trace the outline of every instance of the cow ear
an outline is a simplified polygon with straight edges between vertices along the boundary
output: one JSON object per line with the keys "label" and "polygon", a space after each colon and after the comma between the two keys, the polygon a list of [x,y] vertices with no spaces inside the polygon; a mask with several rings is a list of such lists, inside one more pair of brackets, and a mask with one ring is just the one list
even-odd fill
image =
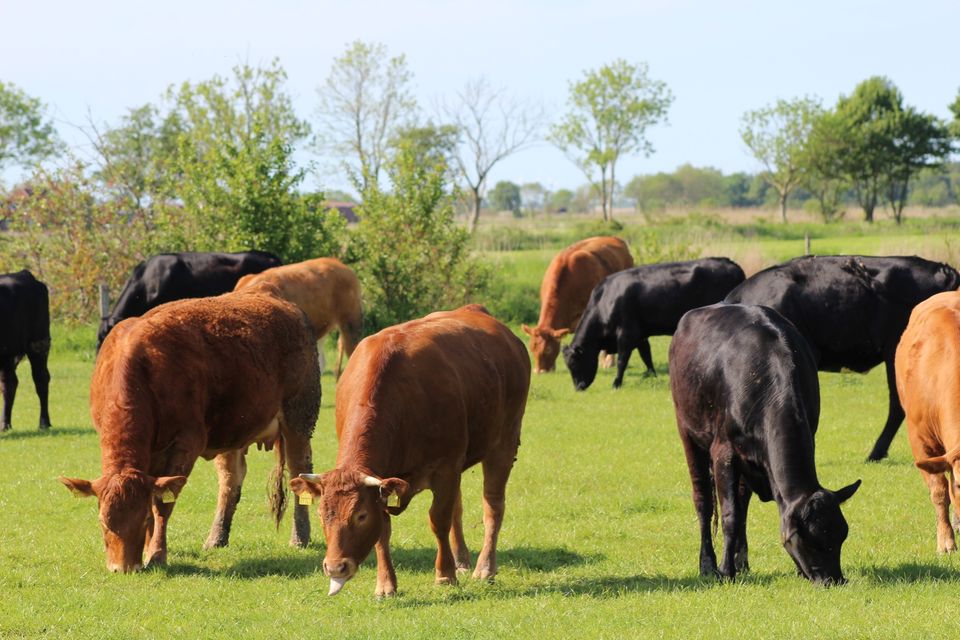
{"label": "cow ear", "polygon": [[295,493],[299,495],[306,492],[315,497],[320,497],[323,493],[323,474],[300,474],[299,477],[290,479],[290,486]]}
{"label": "cow ear", "polygon": [[950,470],[951,466],[947,460],[946,456],[941,455],[916,461],[914,466],[928,473],[934,474],[937,473],[943,473]]}
{"label": "cow ear", "polygon": [[560,329],[552,330],[551,333],[555,339],[560,339],[564,336],[570,333],[570,328],[562,328]]}
{"label": "cow ear", "polygon": [[534,333],[533,329],[526,324],[522,324],[521,327],[522,331],[532,337]]}
{"label": "cow ear", "polygon": [[851,497],[858,489],[861,484],[861,480],[859,479],[853,483],[834,492],[837,501],[841,504]]}
{"label": "cow ear", "polygon": [[[398,506],[396,503],[403,500],[407,496],[410,487],[409,483],[399,478],[384,478],[380,486],[380,494],[388,506]],[[391,496],[396,496],[396,499],[391,499]]]}
{"label": "cow ear", "polygon": [[154,494],[160,496],[163,502],[168,503],[175,502],[187,480],[187,476],[176,476],[160,477],[155,479],[153,488]]}
{"label": "cow ear", "polygon": [[57,479],[63,484],[77,497],[90,497],[96,495],[94,490],[93,485],[90,481],[81,479],[65,477],[61,476]]}

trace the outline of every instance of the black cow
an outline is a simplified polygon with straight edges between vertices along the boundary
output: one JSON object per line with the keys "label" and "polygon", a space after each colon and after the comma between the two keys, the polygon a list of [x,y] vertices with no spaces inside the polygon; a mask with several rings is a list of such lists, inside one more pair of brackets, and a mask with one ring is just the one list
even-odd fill
{"label": "black cow", "polygon": [[896,392],[894,362],[895,350],[915,305],[936,293],[957,289],[960,284],[960,274],[950,266],[913,257],[807,256],[758,272],[728,294],[726,302],[764,305],[773,308],[792,322],[810,344],[820,371],[838,371],[844,368],[863,373],[884,361],[886,365],[889,400],[887,421],[868,458],[871,462],[884,458],[905,415]]}
{"label": "black cow", "polygon": [[689,310],[717,302],[744,280],[744,273],[737,264],[726,258],[707,258],[685,262],[644,265],[610,275],[595,287],[570,344],[562,351],[577,390],[587,389],[595,378],[599,352],[617,353],[617,373],[612,386],[620,388],[632,350],[637,349],[649,373],[655,374],[648,337],[654,335],[672,335],[681,317]]}
{"label": "black cow", "polygon": [[[748,568],[746,531],[747,511],[752,492],[763,501],[776,500],[781,519],[781,540],[801,574],[814,582],[845,583],[840,566],[840,551],[849,529],[838,506],[857,490],[860,480],[834,493],[818,483],[814,458],[814,436],[818,423],[820,404],[816,364],[809,346],[793,325],[776,312],[766,307],[720,303],[691,311],[683,317],[671,343],[669,357],[672,391],[678,427],[687,460],[701,533],[700,574],[732,578]],[[718,570],[711,537],[711,521],[715,507],[715,496],[719,496],[724,540],[724,557]]]}
{"label": "black cow", "polygon": [[0,275],[0,387],[3,397],[3,406],[0,415],[0,431],[5,431],[12,428],[12,410],[18,383],[16,367],[25,355],[30,361],[32,376],[40,404],[39,429],[48,429],[51,425],[48,408],[48,390],[50,378],[47,361],[51,343],[50,330],[48,288],[26,269],[16,273]]}
{"label": "black cow", "polygon": [[166,302],[187,298],[195,298],[219,295],[231,291],[242,276],[259,272],[283,264],[278,257],[267,252],[253,250],[239,253],[211,253],[193,252],[158,254],[138,264],[122,290],[112,311],[107,317],[102,319],[98,332],[97,350],[115,325],[125,318],[143,315],[147,311]]}

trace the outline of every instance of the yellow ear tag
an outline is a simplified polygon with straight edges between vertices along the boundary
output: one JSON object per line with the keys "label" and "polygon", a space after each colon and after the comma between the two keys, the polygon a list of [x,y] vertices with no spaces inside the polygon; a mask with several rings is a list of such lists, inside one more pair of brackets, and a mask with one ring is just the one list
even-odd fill
{"label": "yellow ear tag", "polygon": [[298,494],[298,504],[303,505],[311,505],[313,501],[313,498],[311,493],[307,491]]}
{"label": "yellow ear tag", "polygon": [[386,501],[386,507],[400,507],[400,500],[399,495],[395,493],[392,493],[387,496]]}
{"label": "yellow ear tag", "polygon": [[161,500],[163,504],[175,503],[176,497],[171,489],[166,489],[161,495]]}

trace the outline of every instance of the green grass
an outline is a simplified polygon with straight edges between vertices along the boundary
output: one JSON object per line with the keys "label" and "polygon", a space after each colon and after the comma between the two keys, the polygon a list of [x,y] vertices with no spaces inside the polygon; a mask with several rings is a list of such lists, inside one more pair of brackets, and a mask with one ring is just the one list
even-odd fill
{"label": "green grass", "polygon": [[[328,598],[320,565],[324,542],[314,520],[314,540],[306,551],[288,548],[289,514],[278,533],[266,513],[265,486],[273,455],[254,451],[228,549],[200,550],[213,514],[216,481],[211,463],[199,461],[178,502],[169,529],[169,566],[133,575],[107,574],[94,500],[75,500],[55,479],[60,474],[92,478],[99,474],[99,451],[86,400],[92,364],[92,328],[55,332],[51,410],[55,428],[48,433],[36,432],[37,404],[25,363],[12,431],[0,439],[0,638],[142,638],[165,637],[293,638],[448,638],[791,637],[921,637],[949,629],[949,594],[960,585],[958,560],[936,555],[933,511],[901,432],[894,442],[889,461],[868,465],[863,461],[885,417],[886,391],[882,373],[821,375],[823,407],[817,457],[820,480],[831,489],[863,477],[863,488],[843,508],[851,527],[841,563],[850,584],[841,588],[821,589],[796,576],[793,564],[780,546],[776,506],[753,501],[748,528],[753,571],[728,584],[697,576],[698,535],[686,468],[675,426],[666,370],[667,338],[653,340],[659,377],[646,379],[634,362],[620,391],[611,390],[612,371],[601,371],[592,388],[576,394],[565,370],[534,377],[517,464],[508,488],[507,512],[500,542],[500,573],[494,585],[466,581],[456,588],[433,586],[434,542],[427,523],[428,494],[418,496],[394,524],[393,547],[401,595],[385,602],[374,600],[375,571],[372,557],[337,598]],[[322,410],[313,442],[317,470],[331,467],[335,454],[332,407],[334,380],[324,374]],[[478,469],[464,474],[465,529],[475,557],[482,534]]]}

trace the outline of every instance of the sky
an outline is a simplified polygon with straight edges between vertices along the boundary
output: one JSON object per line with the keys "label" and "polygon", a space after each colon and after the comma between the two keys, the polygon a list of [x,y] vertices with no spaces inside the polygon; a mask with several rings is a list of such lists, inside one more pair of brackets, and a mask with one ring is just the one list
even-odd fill
{"label": "sky", "polygon": [[[404,54],[413,75],[413,91],[429,116],[429,106],[450,97],[469,80],[481,76],[520,99],[540,101],[553,121],[563,115],[570,81],[617,58],[648,64],[650,77],[664,81],[675,97],[666,122],[647,130],[655,153],[622,159],[616,171],[625,183],[632,175],[671,171],[683,163],[714,167],[727,173],[760,169],[740,141],[738,129],[742,114],[784,98],[818,96],[829,106],[869,76],[886,75],[902,90],[906,103],[945,119],[960,87],[960,0],[650,0],[585,2],[570,0],[341,0],[123,1],[0,0],[0,78],[45,101],[63,139],[82,149],[86,139],[81,129],[91,119],[100,126],[115,124],[129,108],[157,101],[169,85],[227,75],[236,63],[265,64],[277,57],[289,75],[287,87],[299,116],[316,123],[317,91],[328,75],[332,61],[354,40],[383,43],[391,55]],[[586,181],[578,168],[557,148],[543,142],[506,159],[491,172],[490,187],[497,181],[539,182],[549,189],[574,188]],[[313,180],[319,187],[346,188],[343,178],[326,173]],[[329,166],[329,160],[302,151],[297,157]]]}

